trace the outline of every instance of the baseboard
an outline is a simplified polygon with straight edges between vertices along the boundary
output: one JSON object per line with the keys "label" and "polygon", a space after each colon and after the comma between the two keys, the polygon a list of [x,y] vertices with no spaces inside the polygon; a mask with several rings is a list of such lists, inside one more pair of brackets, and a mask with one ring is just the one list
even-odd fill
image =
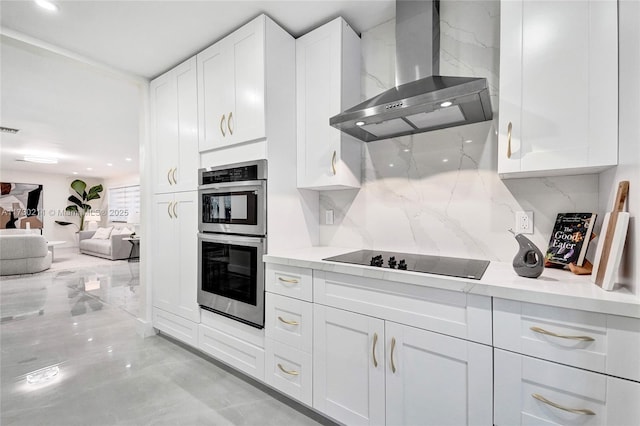
{"label": "baseboard", "polygon": [[157,334],[157,330],[154,329],[152,323],[149,321],[144,320],[140,318],[137,318],[136,325],[136,331],[139,336],[145,338],[153,336]]}

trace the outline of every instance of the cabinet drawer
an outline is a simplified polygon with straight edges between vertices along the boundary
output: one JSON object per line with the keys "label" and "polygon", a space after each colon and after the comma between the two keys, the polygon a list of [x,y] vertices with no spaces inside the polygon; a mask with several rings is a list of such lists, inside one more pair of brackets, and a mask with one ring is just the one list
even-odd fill
{"label": "cabinet drawer", "polygon": [[271,386],[299,401],[310,406],[312,403],[312,359],[311,355],[271,339],[267,339],[266,344],[265,381]]}
{"label": "cabinet drawer", "polygon": [[259,380],[264,381],[264,349],[248,342],[240,339],[223,331],[199,324],[199,343],[198,348],[202,351],[227,364]]}
{"label": "cabinet drawer", "polygon": [[179,316],[154,307],[153,310],[153,327],[168,335],[189,345],[194,347],[198,347],[198,324]]}
{"label": "cabinet drawer", "polygon": [[601,374],[496,349],[494,353],[494,386],[495,392],[494,421],[496,425],[548,424],[579,425],[640,425],[640,411],[637,407],[637,402],[640,397],[640,383],[611,377]]}
{"label": "cabinet drawer", "polygon": [[427,330],[491,345],[491,297],[474,295],[458,291],[453,291],[368,278],[320,271],[314,271],[314,302],[371,316]]}
{"label": "cabinet drawer", "polygon": [[311,302],[313,293],[312,288],[312,269],[301,268],[283,265],[266,264],[266,291],[279,294],[290,297]]}
{"label": "cabinet drawer", "polygon": [[304,352],[311,353],[312,349],[312,331],[313,311],[312,304],[304,301],[266,292],[265,311],[265,333],[266,337],[288,345]]}
{"label": "cabinet drawer", "polygon": [[632,318],[513,301],[501,299],[494,299],[493,319],[494,329],[494,346],[500,348],[594,371],[634,380],[640,380],[640,365],[636,356],[640,351],[640,320]]}

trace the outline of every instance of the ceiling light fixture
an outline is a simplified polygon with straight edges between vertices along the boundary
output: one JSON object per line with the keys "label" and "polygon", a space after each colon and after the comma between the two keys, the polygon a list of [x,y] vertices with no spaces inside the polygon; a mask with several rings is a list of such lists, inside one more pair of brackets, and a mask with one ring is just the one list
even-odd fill
{"label": "ceiling light fixture", "polygon": [[[72,174],[74,175],[78,175],[79,173],[75,171],[73,171]],[[74,325],[77,325],[75,322]]]}
{"label": "ceiling light fixture", "polygon": [[132,159],[128,157],[124,159],[126,160],[125,161],[129,162],[133,160]]}
{"label": "ceiling light fixture", "polygon": [[94,169],[90,167],[87,167],[86,169],[87,171],[91,171]]}
{"label": "ceiling light fixture", "polygon": [[56,164],[58,163],[58,159],[54,158],[41,157],[29,156],[24,156],[23,159],[27,162],[37,163],[44,164]]}
{"label": "ceiling light fixture", "polygon": [[363,121],[358,121],[354,123],[356,124],[354,125],[361,126],[362,126],[366,123]]}
{"label": "ceiling light fixture", "polygon": [[114,165],[111,163],[107,163],[107,167],[108,166],[110,167]]}
{"label": "ceiling light fixture", "polygon": [[452,105],[452,102],[450,101],[445,101],[440,104],[441,107],[448,107]]}
{"label": "ceiling light fixture", "polygon": [[42,8],[54,12],[58,10],[58,6],[50,1],[46,0],[35,0],[35,3]]}

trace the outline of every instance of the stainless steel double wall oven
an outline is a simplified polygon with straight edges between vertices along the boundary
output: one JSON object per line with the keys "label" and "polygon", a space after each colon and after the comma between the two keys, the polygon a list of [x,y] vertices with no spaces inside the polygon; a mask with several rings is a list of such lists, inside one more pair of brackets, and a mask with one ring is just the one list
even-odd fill
{"label": "stainless steel double wall oven", "polygon": [[267,164],[266,160],[255,161],[202,169],[199,170],[199,190],[198,279],[198,302],[201,307],[260,328],[264,327],[264,265],[261,258],[266,251],[266,216]]}

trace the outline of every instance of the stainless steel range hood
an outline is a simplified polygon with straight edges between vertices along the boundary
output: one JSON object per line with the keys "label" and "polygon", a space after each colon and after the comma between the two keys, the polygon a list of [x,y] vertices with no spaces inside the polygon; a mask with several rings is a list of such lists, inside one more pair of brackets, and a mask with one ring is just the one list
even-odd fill
{"label": "stainless steel range hood", "polygon": [[487,78],[439,76],[439,47],[440,42],[439,19],[439,1],[420,1],[396,0],[396,86],[331,118],[330,125],[366,142],[429,131],[489,120],[493,117],[488,87]]}

